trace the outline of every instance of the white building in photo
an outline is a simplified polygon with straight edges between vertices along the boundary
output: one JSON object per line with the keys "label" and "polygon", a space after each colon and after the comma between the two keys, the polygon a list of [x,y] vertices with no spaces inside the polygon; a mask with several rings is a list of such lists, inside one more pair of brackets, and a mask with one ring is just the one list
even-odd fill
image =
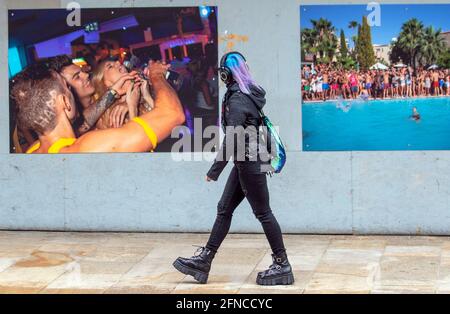
{"label": "white building in photo", "polygon": [[391,45],[387,44],[382,45],[380,44],[373,44],[373,46],[375,57],[377,60],[378,61],[385,61],[381,63],[385,63],[388,65],[390,65],[390,58],[389,58],[391,50]]}

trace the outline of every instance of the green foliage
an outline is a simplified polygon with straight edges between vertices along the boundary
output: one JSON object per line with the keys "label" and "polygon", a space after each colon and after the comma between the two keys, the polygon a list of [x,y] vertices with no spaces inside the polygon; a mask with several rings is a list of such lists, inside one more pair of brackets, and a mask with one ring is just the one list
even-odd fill
{"label": "green foliage", "polygon": [[[358,22],[354,21],[350,21],[348,27],[351,29],[358,29],[358,33],[359,32],[360,24]],[[358,36],[353,36],[351,37],[354,44],[354,46],[356,49],[357,41]],[[356,51],[355,48],[352,52],[352,57],[356,59]]]}
{"label": "green foliage", "polygon": [[401,49],[408,59],[403,61],[407,62],[410,66],[415,66],[418,53],[419,53],[420,49],[424,42],[424,27],[421,21],[414,18],[406,22],[402,25],[401,32],[398,37],[398,48]]}
{"label": "green foliage", "polygon": [[346,70],[354,69],[356,66],[356,62],[353,58],[349,56],[345,56],[345,57],[340,56],[338,59],[338,62],[341,67],[342,68]]}
{"label": "green foliage", "polygon": [[389,66],[389,64],[385,59],[381,58],[376,61],[384,65]]}
{"label": "green foliage", "polygon": [[301,34],[301,42],[302,58],[304,59],[304,54],[313,54],[317,62],[322,63],[330,62],[332,61],[337,49],[337,43],[338,41],[334,33],[335,29],[330,21],[322,18],[318,20],[310,20],[314,27],[310,29],[306,28],[302,29]]}
{"label": "green foliage", "polygon": [[449,69],[450,69],[450,48],[446,48],[448,49],[440,55],[437,61],[437,65],[442,68]]}
{"label": "green foliage", "polygon": [[306,28],[301,30],[301,47],[302,61],[306,60],[305,59],[305,55],[308,54],[314,54],[314,56],[317,52],[316,47],[316,32],[312,29],[311,29]]}
{"label": "green foliage", "polygon": [[345,38],[345,36],[344,32],[341,28],[340,39],[340,54],[342,58],[343,58],[347,57],[348,53],[348,50]]}
{"label": "green foliage", "polygon": [[440,56],[445,53],[446,49],[446,45],[444,39],[441,35],[441,30],[434,31],[433,26],[428,26],[430,27],[425,28],[423,36],[423,42],[419,52],[420,56],[420,60],[421,64],[428,65],[428,66],[436,63]]}
{"label": "green foliage", "polygon": [[[338,45],[338,39],[335,33],[335,28],[330,21],[322,18],[315,20],[311,20],[313,28],[305,28],[301,30],[301,46],[302,60],[304,61],[305,54],[313,54],[315,63],[332,63],[335,56],[340,67],[347,69],[355,68],[357,60],[360,69],[366,70],[376,62],[376,60],[371,38],[371,31],[365,16],[363,16],[361,25],[355,21],[350,21],[348,27],[351,29],[358,29],[358,36],[352,36],[355,46],[354,51],[349,51],[345,39],[345,35],[342,29],[340,33],[339,44],[339,53],[336,57],[336,53]],[[446,46],[440,29],[434,30],[432,26],[424,27],[423,23],[418,20],[413,18],[403,24],[397,40],[391,44],[391,52],[389,58],[391,63],[404,62],[414,67],[417,65],[428,66],[435,63],[444,68],[450,68],[449,63],[450,54],[449,50]],[[386,60],[381,60],[382,64],[386,64]]]}
{"label": "green foliage", "polygon": [[359,25],[360,24],[356,21],[350,21],[348,26],[350,29],[355,28],[357,28]]}
{"label": "green foliage", "polygon": [[407,62],[410,58],[409,52],[400,47],[400,45],[398,41],[396,41],[391,44],[391,49],[389,57],[391,64],[393,64],[403,61]]}
{"label": "green foliage", "polygon": [[444,40],[441,35],[441,30],[439,29],[435,31],[432,26],[424,27],[423,23],[415,18],[413,18],[403,24],[397,42],[393,45],[390,58],[396,61],[400,59],[415,67],[416,65],[427,66],[438,62],[443,54],[445,56],[446,48]]}
{"label": "green foliage", "polygon": [[375,56],[371,38],[371,34],[370,27],[368,24],[366,16],[363,16],[361,26],[358,30],[358,35],[356,49],[356,53],[359,66],[361,70],[368,70],[375,62]]}

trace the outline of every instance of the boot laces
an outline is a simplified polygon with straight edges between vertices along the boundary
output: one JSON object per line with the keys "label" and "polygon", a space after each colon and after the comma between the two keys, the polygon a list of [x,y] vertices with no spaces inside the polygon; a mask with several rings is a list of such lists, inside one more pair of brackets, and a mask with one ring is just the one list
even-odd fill
{"label": "boot laces", "polygon": [[205,248],[205,247],[200,246],[196,245],[193,245],[193,247],[197,247],[197,249],[194,254],[194,257],[196,257],[200,255],[201,255]]}

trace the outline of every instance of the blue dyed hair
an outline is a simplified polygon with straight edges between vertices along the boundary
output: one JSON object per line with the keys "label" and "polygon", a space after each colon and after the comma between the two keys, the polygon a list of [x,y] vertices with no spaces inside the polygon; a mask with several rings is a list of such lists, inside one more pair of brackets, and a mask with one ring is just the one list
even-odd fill
{"label": "blue dyed hair", "polygon": [[245,61],[240,54],[232,53],[226,57],[225,66],[231,70],[234,79],[238,84],[241,91],[246,94],[251,94],[250,87],[253,86],[261,90],[261,88],[255,81],[252,77],[249,71],[249,68]]}

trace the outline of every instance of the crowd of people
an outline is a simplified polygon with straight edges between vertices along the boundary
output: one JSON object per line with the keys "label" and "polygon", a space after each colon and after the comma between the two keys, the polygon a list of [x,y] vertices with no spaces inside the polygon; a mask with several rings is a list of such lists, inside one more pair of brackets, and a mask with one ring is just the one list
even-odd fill
{"label": "crowd of people", "polygon": [[420,97],[439,96],[450,96],[450,69],[432,69],[428,70],[423,68],[401,67],[402,68],[391,67],[385,70],[371,70],[363,71],[336,69],[329,65],[316,65],[314,66],[304,65],[301,72],[301,83],[302,97],[303,101],[320,101],[331,100],[339,98],[348,99],[363,99]]}

